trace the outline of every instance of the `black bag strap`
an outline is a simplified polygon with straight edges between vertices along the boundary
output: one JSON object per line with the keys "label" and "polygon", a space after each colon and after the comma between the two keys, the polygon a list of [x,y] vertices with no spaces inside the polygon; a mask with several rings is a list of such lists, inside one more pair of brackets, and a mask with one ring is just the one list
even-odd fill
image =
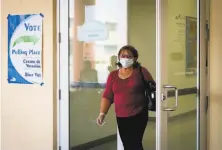
{"label": "black bag strap", "polygon": [[[144,88],[150,92],[152,92],[153,91],[151,87],[153,87],[153,83],[150,81],[146,81],[144,77],[144,75],[142,71],[142,67],[140,66],[139,70],[140,74],[143,84]],[[155,88],[156,88],[156,87],[155,86]]]}
{"label": "black bag strap", "polygon": [[144,85],[145,85],[146,81],[143,74],[141,65],[139,68],[141,78]]}

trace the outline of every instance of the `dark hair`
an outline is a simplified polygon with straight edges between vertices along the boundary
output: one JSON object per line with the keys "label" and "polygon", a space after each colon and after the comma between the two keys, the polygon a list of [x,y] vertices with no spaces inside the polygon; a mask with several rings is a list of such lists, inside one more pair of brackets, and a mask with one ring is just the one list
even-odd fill
{"label": "dark hair", "polygon": [[[133,63],[133,68],[137,68],[141,65],[140,64],[137,60],[139,56],[137,49],[130,45],[126,45],[124,46],[119,50],[118,55],[118,60],[120,56],[121,53],[123,53],[121,52],[125,50],[131,53],[135,59],[136,60],[134,64]],[[115,64],[119,67],[123,67],[122,66],[120,62],[118,62]]]}

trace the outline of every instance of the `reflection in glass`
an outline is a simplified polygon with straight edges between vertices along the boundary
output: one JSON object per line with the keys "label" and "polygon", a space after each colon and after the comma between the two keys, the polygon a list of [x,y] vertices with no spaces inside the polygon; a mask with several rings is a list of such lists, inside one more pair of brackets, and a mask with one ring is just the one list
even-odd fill
{"label": "reflection in glass", "polygon": [[91,61],[87,60],[85,60],[83,64],[83,68],[80,73],[80,82],[89,82],[96,83],[98,82],[97,71],[94,69],[92,67]]}
{"label": "reflection in glass", "polygon": [[[185,89],[188,91],[193,88],[196,88],[197,78],[196,72],[197,60],[197,33],[196,35],[197,27],[196,17],[197,13],[197,0],[189,0],[185,1],[181,0],[176,1],[167,1],[167,5],[163,8],[164,10],[163,20],[165,20],[161,25],[164,29],[163,33],[163,37],[165,46],[165,54],[168,56],[166,61],[167,79],[166,79],[168,84],[173,85],[180,89]],[[168,135],[167,139],[168,149],[173,150],[188,150],[196,150],[197,140],[197,132],[196,127],[197,119],[196,115],[197,107],[197,101],[196,94],[189,94],[187,95],[179,96],[179,101],[177,110],[173,112],[168,112]],[[169,108],[175,104],[175,99],[170,97],[167,101]]]}
{"label": "reflection in glass", "polygon": [[112,147],[116,149],[116,123],[113,106],[106,118],[107,122],[104,126],[100,127],[96,124],[96,119],[99,113],[99,106],[102,94],[108,75],[110,71],[116,69],[115,64],[117,60],[116,56],[119,48],[123,45],[127,44],[127,0],[122,0],[69,0],[69,7],[70,27],[69,31],[70,35],[69,37],[70,41],[69,49],[70,81],[70,149],[88,149],[95,145],[88,142],[96,141],[100,144],[104,144],[104,139],[108,139],[108,143],[113,142]]}
{"label": "reflection in glass", "polygon": [[118,69],[116,64],[118,61],[118,57],[114,55],[112,57],[111,55],[110,61],[110,65],[108,67],[108,71],[111,72],[117,69]]}

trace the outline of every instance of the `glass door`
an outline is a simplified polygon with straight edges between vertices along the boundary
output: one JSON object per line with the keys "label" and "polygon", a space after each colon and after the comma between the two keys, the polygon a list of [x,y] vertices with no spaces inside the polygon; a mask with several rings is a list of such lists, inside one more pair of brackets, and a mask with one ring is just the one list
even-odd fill
{"label": "glass door", "polygon": [[[205,128],[202,124],[206,122],[206,108],[205,95],[206,66],[204,64],[206,56],[205,41],[205,20],[203,16],[200,20],[199,11],[200,9],[204,15],[204,10],[196,0],[106,0],[58,0],[59,12],[59,21],[58,25],[59,31],[59,88],[60,92],[59,115],[59,144],[62,150],[105,150],[123,150],[122,144],[117,132],[115,116],[113,105],[109,113],[106,122],[102,127],[97,126],[96,122],[96,118],[99,112],[99,105],[102,92],[103,92],[107,77],[110,72],[117,69],[115,65],[119,48],[127,44],[132,45],[138,49],[139,53],[139,60],[143,66],[148,69],[157,83],[157,112],[149,112],[149,120],[147,128],[144,134],[143,144],[145,150],[200,150],[204,150],[206,141]],[[167,98],[162,102],[163,93]]]}
{"label": "glass door", "polygon": [[116,121],[114,107],[112,106],[106,117],[106,123],[101,127],[97,125],[96,120],[98,116],[100,108],[100,103],[101,99],[109,73],[116,69],[117,53],[121,46],[127,44],[127,0],[68,0],[69,2],[69,71],[69,129],[69,144],[70,150],[116,149],[117,145],[117,134]]}
{"label": "glass door", "polygon": [[[140,57],[139,60],[143,66],[147,68],[155,79],[156,52],[155,37],[156,22],[155,18],[156,6],[155,0],[104,0],[58,0],[59,4],[59,29],[60,33],[59,54],[59,72],[60,104],[59,135],[60,137],[59,142],[62,150],[123,150],[122,143],[118,135],[114,107],[111,108],[106,118],[106,123],[101,127],[96,124],[96,119],[99,113],[100,99],[106,83],[107,77],[111,71],[118,68],[114,65],[117,61],[117,55],[120,48],[125,45],[129,44],[134,46],[138,49]],[[150,113],[150,119],[144,137],[147,141],[144,145],[145,149],[155,149],[155,132],[156,128],[155,117],[155,113]]]}
{"label": "glass door", "polygon": [[[206,129],[203,124],[206,117],[205,105],[206,89],[206,81],[207,77],[206,72],[206,55],[205,18],[204,6],[200,4],[199,0],[156,0],[156,22],[157,26],[156,33],[156,71],[157,93],[156,129],[156,150],[198,150],[206,148],[203,141],[207,138],[205,133]],[[201,15],[198,14],[201,9]],[[165,98],[163,101],[163,94]]]}
{"label": "glass door", "polygon": [[[112,106],[106,118],[106,123],[101,127],[96,124],[96,119],[99,113],[100,101],[109,73],[118,68],[115,64],[118,60],[117,55],[120,48],[125,45],[129,44],[133,45],[138,49],[140,56],[140,61],[143,66],[148,68],[155,79],[155,0],[150,1],[144,0],[59,0],[60,12],[60,21],[59,25],[61,37],[60,48],[60,73],[59,80],[61,93],[60,98],[60,140],[61,150],[123,150],[122,143],[118,135],[114,106]],[[149,139],[146,149],[155,149],[155,114],[150,113],[151,119],[144,138]],[[143,28],[150,26],[144,33]],[[147,43],[149,46],[147,51]]]}

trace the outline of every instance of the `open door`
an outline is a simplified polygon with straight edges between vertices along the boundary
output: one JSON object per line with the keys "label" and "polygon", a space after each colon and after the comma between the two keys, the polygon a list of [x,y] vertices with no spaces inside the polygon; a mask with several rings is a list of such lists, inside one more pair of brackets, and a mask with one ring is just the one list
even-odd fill
{"label": "open door", "polygon": [[[186,1],[180,0],[156,0],[156,20],[157,24],[156,35],[157,36],[156,43],[156,65],[157,97],[156,126],[156,150],[202,150],[206,148],[206,128],[205,124],[206,120],[206,95],[207,91],[206,86],[207,79],[206,70],[206,37],[205,0],[190,0]],[[163,101],[163,94],[167,98]]]}

